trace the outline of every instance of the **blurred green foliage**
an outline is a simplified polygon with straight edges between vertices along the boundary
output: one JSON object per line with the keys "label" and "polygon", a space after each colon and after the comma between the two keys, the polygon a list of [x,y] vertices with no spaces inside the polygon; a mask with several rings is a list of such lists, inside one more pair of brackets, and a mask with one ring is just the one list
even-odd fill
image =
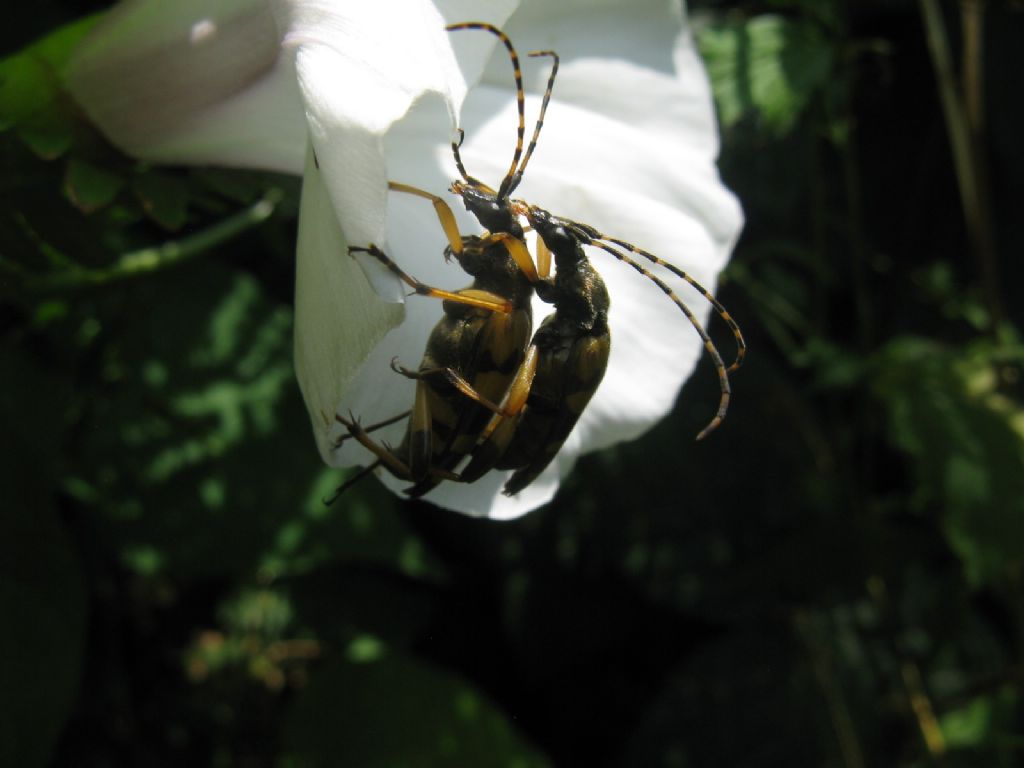
{"label": "blurred green foliage", "polygon": [[823,87],[832,66],[833,49],[828,40],[816,27],[802,20],[791,20],[775,14],[762,14],[749,17],[728,18],[703,28],[700,37],[700,48],[708,67],[708,74],[714,89],[720,123],[724,129],[733,128],[746,114],[755,113],[767,134],[778,137],[789,132],[815,93]]}
{"label": "blurred green foliage", "polygon": [[[706,0],[689,4],[723,124],[722,174],[744,202],[748,224],[720,293],[749,336],[750,362],[736,375],[729,422],[704,444],[689,443],[718,398],[709,369],[698,370],[673,415],[641,440],[583,460],[553,504],[514,523],[485,523],[397,499],[367,481],[330,508],[321,503],[343,478],[320,466],[291,368],[292,268],[298,182],[264,174],[148,167],[121,156],[81,120],[58,86],[68,48],[91,22],[89,2],[42,2],[31,26],[7,25],[0,73],[0,367],[3,371],[0,557],[0,765],[427,766],[1015,766],[1024,762],[1024,413],[1021,394],[1022,247],[1024,107],[1017,96],[1024,14],[1013,2],[984,2],[984,132],[979,143],[996,249],[987,267],[966,225],[920,12],[928,3]],[[961,54],[960,4],[941,5],[954,57]]]}

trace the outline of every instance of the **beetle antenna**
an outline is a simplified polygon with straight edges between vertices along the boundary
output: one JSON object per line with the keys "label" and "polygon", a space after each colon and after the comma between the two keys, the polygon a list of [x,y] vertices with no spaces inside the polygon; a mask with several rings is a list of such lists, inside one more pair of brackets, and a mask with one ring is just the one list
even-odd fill
{"label": "beetle antenna", "polygon": [[[522,155],[525,132],[525,99],[520,62],[518,55],[511,41],[506,34],[494,25],[484,22],[463,22],[446,26],[446,30],[450,31],[465,30],[484,30],[496,36],[503,44],[507,50],[513,66],[513,71],[516,88],[518,119],[517,139],[512,162],[499,188],[499,199],[507,194],[509,185],[514,177]],[[461,137],[458,143],[452,144],[457,166],[464,179],[468,182],[472,183],[476,181],[466,173],[459,152]]]}
{"label": "beetle antenna", "polygon": [[[509,183],[507,189],[502,188],[506,196],[510,194],[518,187],[527,165],[536,147],[540,132],[543,125],[547,108],[551,98],[553,86],[558,70],[560,60],[558,54],[550,50],[528,52],[528,56],[535,57],[547,56],[553,59],[552,67],[544,94],[539,115],[531,139],[521,163]],[[499,197],[503,191],[499,190]]]}

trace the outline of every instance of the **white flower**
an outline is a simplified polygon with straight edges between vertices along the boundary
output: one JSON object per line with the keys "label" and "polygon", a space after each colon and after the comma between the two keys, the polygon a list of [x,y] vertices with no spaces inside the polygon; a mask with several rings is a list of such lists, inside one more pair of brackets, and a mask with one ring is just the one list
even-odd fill
{"label": "white flower", "polygon": [[[660,1],[487,3],[486,12],[467,0],[366,3],[296,0],[267,3],[251,0],[138,0],[116,7],[77,53],[68,78],[73,92],[100,127],[125,151],[154,161],[259,167],[304,174],[296,284],[296,368],[321,454],[333,467],[369,463],[370,456],[351,441],[335,450],[335,440],[344,431],[333,414],[353,412],[366,424],[400,413],[412,405],[412,383],[389,370],[392,357],[415,369],[441,310],[439,301],[416,296],[399,305],[403,287],[374,263],[362,263],[366,278],[346,255],[347,245],[378,244],[405,270],[428,284],[455,290],[469,284],[470,278],[441,257],[446,242],[429,201],[386,191],[390,179],[449,197],[463,233],[481,229],[446,190],[457,174],[448,145],[457,124],[465,130],[463,156],[469,173],[495,186],[507,170],[514,145],[516,115],[511,67],[504,49],[486,32],[444,32],[445,23],[486,20],[503,28],[521,52],[553,48],[563,59],[540,142],[516,196],[645,248],[683,268],[711,290],[742,225],[739,207],[716,175],[717,133],[707,80],[677,3]],[[517,516],[549,500],[579,454],[638,436],[667,413],[703,350],[696,332],[656,286],[599,250],[591,256],[611,293],[612,356],[604,381],[556,460],[534,483],[512,499],[499,493],[506,474],[494,472],[473,484],[444,483],[425,498],[465,513],[503,519]],[[548,59],[524,59],[529,129],[549,72]],[[702,319],[707,317],[707,303],[679,281],[669,281]],[[398,424],[378,436],[397,445],[404,427]],[[397,490],[409,484],[384,475],[384,482]],[[537,303],[535,326],[550,308]]]}

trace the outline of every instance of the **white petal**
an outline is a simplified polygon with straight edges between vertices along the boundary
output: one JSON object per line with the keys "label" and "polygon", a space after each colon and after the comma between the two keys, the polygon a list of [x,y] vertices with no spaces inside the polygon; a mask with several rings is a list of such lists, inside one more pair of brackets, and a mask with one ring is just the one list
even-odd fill
{"label": "white petal", "polygon": [[321,175],[316,169],[310,152],[306,167],[300,211],[296,276],[295,353],[296,374],[313,424],[318,447],[325,461],[330,461],[332,449],[330,434],[335,426],[334,415],[340,401],[356,373],[384,334],[402,321],[402,305],[382,301],[368,285],[355,262],[347,254],[347,246]]}
{"label": "white petal", "polygon": [[[431,144],[442,145],[451,139],[466,89],[466,76],[477,77],[484,60],[483,54],[469,57],[460,70],[442,13],[426,0],[394,0],[388,3],[338,3],[331,0],[291,0],[277,3],[279,25],[287,30],[284,46],[295,49],[295,67],[311,137],[326,185],[343,229],[352,244],[387,246],[387,181],[401,179],[409,184],[408,176],[384,155],[384,137],[414,107],[433,118],[419,122]],[[374,260],[360,255],[359,263],[379,294],[390,301],[402,301],[403,289],[392,274]]]}
{"label": "white petal", "polygon": [[306,131],[289,60],[279,58],[280,33],[264,0],[179,0],[171,4],[162,0],[134,0],[111,9],[76,50],[69,63],[66,78],[70,90],[97,125],[125,152],[150,160],[173,163],[212,163],[301,173]]}
{"label": "white petal", "polygon": [[[404,116],[415,100],[432,94],[452,109],[461,101],[466,88],[444,31],[444,20],[431,5],[415,0],[399,3],[335,3],[326,1],[286,3],[291,12],[285,44],[296,47],[296,69],[312,140],[329,192],[350,242],[384,244],[388,178],[382,138],[395,121]],[[450,135],[453,116],[439,127],[439,137]],[[392,23],[382,23],[380,17],[387,16]]]}
{"label": "white petal", "polygon": [[[556,4],[526,0],[505,28],[521,50],[556,49],[563,63],[556,86],[556,103],[587,107],[600,114],[624,118],[643,133],[654,131],[676,137],[682,129],[693,146],[702,146],[713,155],[717,150],[717,132],[709,84],[678,2],[674,0],[606,0],[597,4],[594,0],[565,0]],[[495,58],[484,75],[484,83],[506,88],[507,69]],[[527,88],[541,93],[548,72],[543,66],[526,69]]]}

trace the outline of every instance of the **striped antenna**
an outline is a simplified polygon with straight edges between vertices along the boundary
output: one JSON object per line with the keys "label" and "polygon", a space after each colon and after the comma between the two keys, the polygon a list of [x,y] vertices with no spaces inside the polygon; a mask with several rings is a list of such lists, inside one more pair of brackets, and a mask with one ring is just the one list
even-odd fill
{"label": "striped antenna", "polygon": [[[484,22],[462,22],[446,26],[447,31],[468,30],[484,30],[496,36],[504,45],[512,62],[516,91],[518,118],[517,140],[512,162],[499,188],[498,198],[504,197],[507,193],[522,156],[525,133],[525,99],[519,57],[511,41],[506,34],[494,25]],[[451,143],[457,166],[464,179],[471,184],[478,182],[467,174],[459,152],[460,141]]]}
{"label": "striped antenna", "polygon": [[544,94],[540,111],[530,143],[520,164],[506,190],[503,186],[499,193],[500,197],[503,190],[505,195],[511,194],[518,186],[528,163],[536,147],[540,132],[543,125],[547,108],[551,98],[553,86],[559,67],[559,57],[556,52],[549,50],[528,52],[528,56],[535,57],[547,56],[553,59],[551,74],[550,73]]}
{"label": "striped antenna", "polygon": [[[746,354],[746,343],[738,325],[722,304],[686,272],[654,255],[627,242],[606,236],[588,225],[566,221],[567,224],[582,243],[596,247],[610,254],[656,284],[662,291],[685,315],[702,340],[705,350],[713,362],[720,383],[720,401],[716,414],[697,436],[697,440],[703,439],[720,425],[725,417],[731,397],[729,373],[739,368]],[[667,283],[625,252],[635,254],[655,264],[664,267],[696,289],[712,306],[732,330],[737,346],[737,354],[733,363],[727,368],[716,346],[703,326],[690,309]]]}

